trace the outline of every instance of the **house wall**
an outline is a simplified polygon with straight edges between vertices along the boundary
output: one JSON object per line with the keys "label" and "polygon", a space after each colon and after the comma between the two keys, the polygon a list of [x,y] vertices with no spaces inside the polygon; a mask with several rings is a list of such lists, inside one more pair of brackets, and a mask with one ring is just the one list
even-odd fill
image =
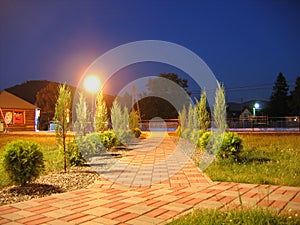
{"label": "house wall", "polygon": [[[11,113],[12,117],[12,119],[10,123],[8,125],[8,131],[34,131],[35,129],[35,110],[33,109],[7,109],[1,108],[2,112],[0,116],[0,121],[4,123],[4,120],[3,116],[4,117],[10,113]],[[4,124],[4,130],[6,127],[6,125]]]}

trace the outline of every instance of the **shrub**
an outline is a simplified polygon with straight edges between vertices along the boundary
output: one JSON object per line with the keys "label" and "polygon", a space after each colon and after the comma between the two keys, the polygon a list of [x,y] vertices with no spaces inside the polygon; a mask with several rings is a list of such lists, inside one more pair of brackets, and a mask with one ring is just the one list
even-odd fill
{"label": "shrub", "polygon": [[131,131],[135,138],[138,138],[141,134],[141,130],[138,128],[133,128],[135,129],[131,129]]}
{"label": "shrub", "polygon": [[43,170],[45,166],[44,165],[43,154],[40,150],[40,145],[34,142],[17,141],[13,141],[4,147],[4,157],[3,164],[5,169],[8,173],[12,181],[17,184],[23,186],[28,182],[35,180],[40,174]]}
{"label": "shrub", "polygon": [[86,161],[83,156],[78,147],[76,140],[72,141],[69,141],[67,144],[67,151],[69,162],[71,166],[81,166],[85,164],[86,162]]}
{"label": "shrub", "polygon": [[100,133],[100,140],[102,144],[107,150],[111,148],[117,144],[117,138],[114,132],[110,130],[109,131],[105,131],[102,133]]}
{"label": "shrub", "polygon": [[[239,155],[242,149],[242,140],[238,135],[238,134],[230,132],[226,132],[224,135],[220,149],[217,154],[218,157],[223,158],[227,158],[235,160],[237,160],[239,159]],[[199,147],[204,150],[206,147],[208,143],[211,133],[212,132],[205,132],[200,136],[198,144]]]}
{"label": "shrub", "polygon": [[191,129],[189,128],[185,128],[185,129],[181,131],[181,136],[185,139],[189,140],[190,139]]}
{"label": "shrub", "polygon": [[78,146],[79,149],[85,157],[88,156],[99,153],[106,150],[104,146],[101,142],[100,136],[99,133],[91,133],[85,136],[80,136],[76,138],[76,142]]}
{"label": "shrub", "polygon": [[226,132],[228,133],[225,133],[223,141],[221,147],[220,151],[218,152],[218,156],[222,158],[227,158],[235,160],[238,160],[239,158],[240,151],[242,150],[242,140],[238,135],[238,134],[230,132]]}
{"label": "shrub", "polygon": [[208,131],[203,133],[202,134],[200,137],[199,135],[198,148],[199,146],[202,150],[206,150],[205,149],[208,143],[211,133],[211,132]]}
{"label": "shrub", "polygon": [[133,137],[133,135],[131,131],[129,130],[119,130],[115,131],[115,133],[117,138],[116,145],[118,146],[123,145],[129,142]]}

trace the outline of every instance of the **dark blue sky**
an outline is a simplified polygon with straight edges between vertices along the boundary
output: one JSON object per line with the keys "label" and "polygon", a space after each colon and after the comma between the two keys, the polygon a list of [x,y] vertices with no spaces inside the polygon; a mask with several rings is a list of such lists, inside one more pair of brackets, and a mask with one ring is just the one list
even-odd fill
{"label": "dark blue sky", "polygon": [[[42,79],[68,83],[76,86],[87,66],[103,53],[119,45],[134,41],[152,39],[173,42],[188,48],[200,56],[208,65],[219,80],[225,84],[228,100],[268,99],[271,93],[273,84],[279,72],[283,72],[292,89],[297,76],[300,76],[300,1],[271,0],[267,1],[232,1],[118,1],[82,0],[0,0],[0,90],[30,80]],[[145,75],[156,75],[160,71],[156,68],[152,71],[146,66]],[[169,72],[164,66],[164,72]],[[138,68],[139,74],[143,72]]]}

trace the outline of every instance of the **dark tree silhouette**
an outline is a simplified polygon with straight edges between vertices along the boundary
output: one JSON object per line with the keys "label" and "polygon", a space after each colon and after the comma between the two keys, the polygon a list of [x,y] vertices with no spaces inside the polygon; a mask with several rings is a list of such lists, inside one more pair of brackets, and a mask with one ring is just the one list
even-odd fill
{"label": "dark tree silhouette", "polygon": [[[148,80],[147,85],[148,92],[150,93],[150,96],[139,101],[141,116],[142,119],[150,119],[154,117],[160,117],[166,119],[174,119],[178,117],[178,113],[172,103],[180,101],[178,94],[178,88],[175,84],[171,85],[172,82],[162,82],[162,78],[168,79],[168,80],[172,81],[185,90],[185,92],[189,95],[191,94],[187,92],[188,84],[188,80],[180,78],[177,74],[173,73],[162,73],[156,78],[152,78]],[[162,98],[161,96],[167,96],[168,100]]]}
{"label": "dark tree silhouette", "polygon": [[287,116],[289,111],[288,108],[288,95],[289,87],[287,83],[286,79],[282,73],[280,72],[275,83],[273,87],[273,91],[271,96],[269,105],[268,114],[271,116]]}
{"label": "dark tree silhouette", "polygon": [[293,91],[292,90],[289,103],[290,113],[291,115],[300,116],[300,77],[299,75],[296,79],[295,83],[295,87]]}
{"label": "dark tree silhouette", "polygon": [[55,105],[57,101],[58,95],[58,88],[59,84],[58,83],[50,82],[50,83],[39,91],[38,92],[36,96],[36,102],[37,106],[41,109],[41,112],[39,124],[39,128],[40,130],[44,130],[48,129],[48,127],[49,121],[53,120],[55,111]]}

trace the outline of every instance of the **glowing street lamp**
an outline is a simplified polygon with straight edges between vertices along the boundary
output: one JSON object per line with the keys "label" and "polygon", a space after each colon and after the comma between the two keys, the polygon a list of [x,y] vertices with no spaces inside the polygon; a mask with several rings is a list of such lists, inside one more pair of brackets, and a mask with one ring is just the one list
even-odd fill
{"label": "glowing street lamp", "polygon": [[259,109],[260,107],[259,103],[255,103],[253,109],[253,116],[256,116],[256,109]]}
{"label": "glowing street lamp", "polygon": [[94,100],[95,102],[94,95],[99,91],[100,87],[100,81],[98,77],[94,75],[89,75],[91,76],[86,77],[84,81],[84,87],[86,90],[92,94],[92,112],[91,110],[92,118],[92,132],[94,128]]}
{"label": "glowing street lamp", "polygon": [[84,82],[84,86],[87,91],[93,94],[98,92],[98,91],[100,88],[100,80],[95,76],[89,76],[85,78]]}

